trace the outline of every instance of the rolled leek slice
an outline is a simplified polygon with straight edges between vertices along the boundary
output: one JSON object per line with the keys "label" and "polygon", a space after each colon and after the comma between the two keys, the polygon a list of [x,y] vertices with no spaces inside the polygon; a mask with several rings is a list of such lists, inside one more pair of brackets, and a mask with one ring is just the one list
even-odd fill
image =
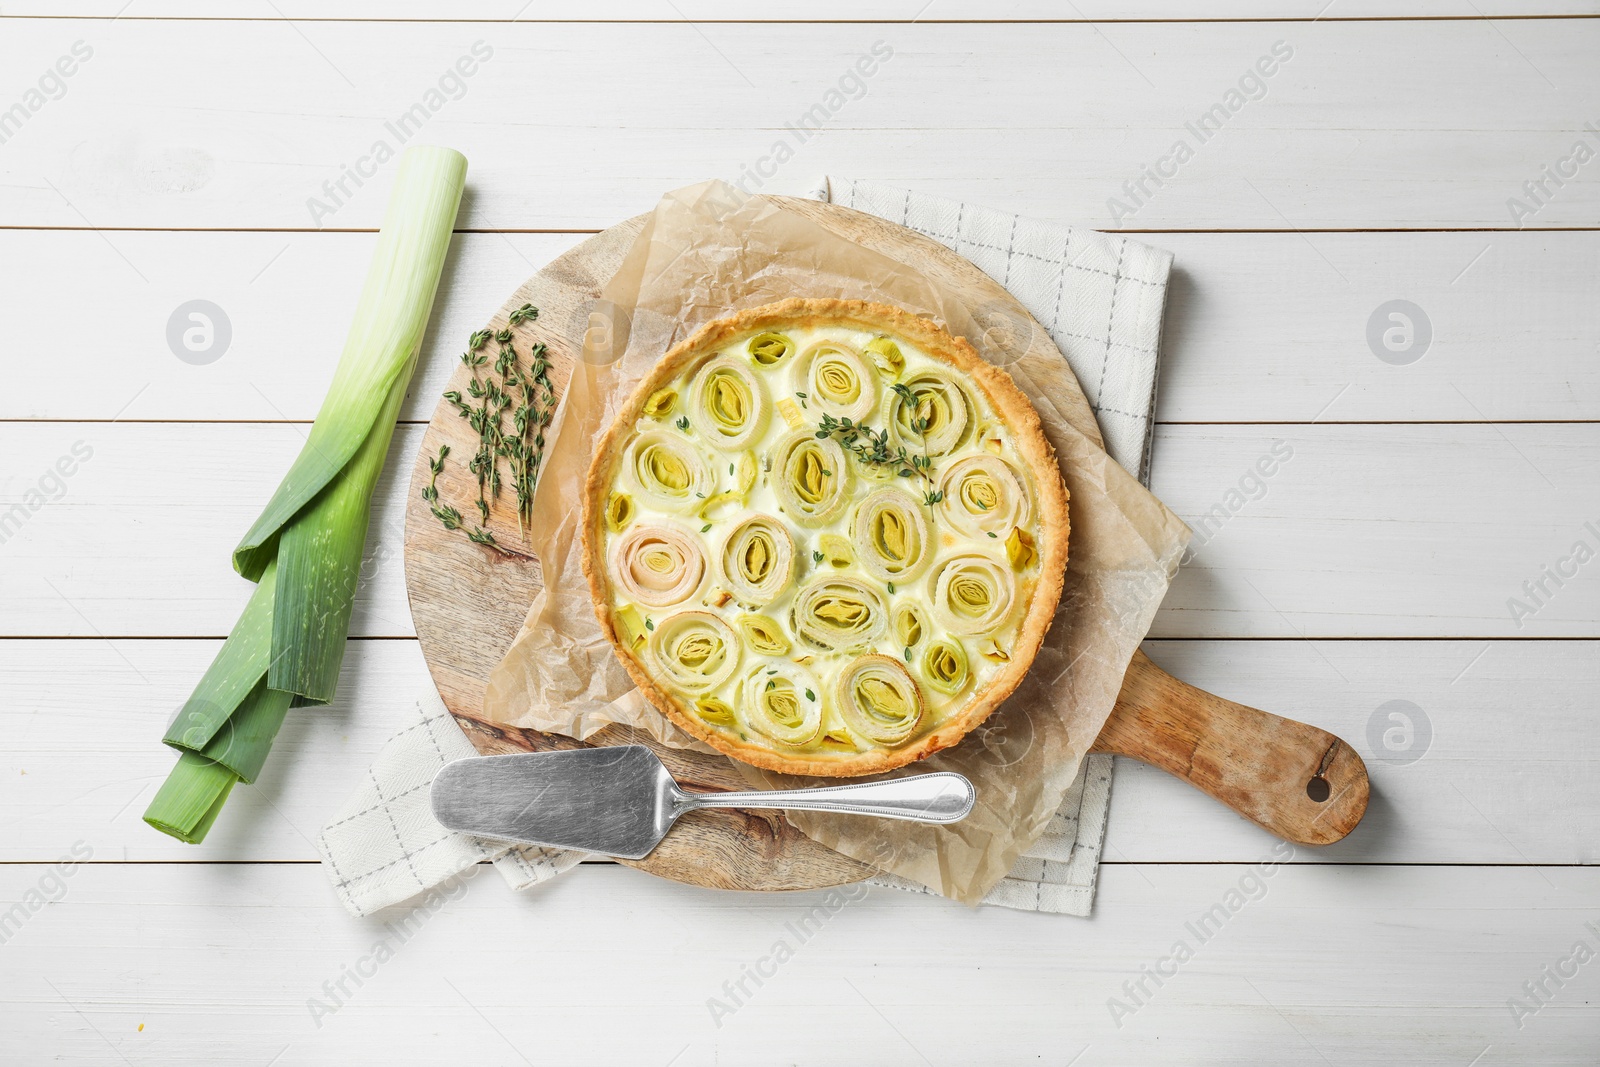
{"label": "rolled leek slice", "polygon": [[770,367],[776,365],[793,352],[795,347],[794,342],[786,335],[780,333],[768,332],[754,336],[747,342],[746,349],[754,362],[764,367]]}
{"label": "rolled leek slice", "polygon": [[700,503],[710,491],[713,484],[713,476],[707,460],[689,441],[672,431],[643,432],[630,443],[624,466],[629,482],[638,493],[663,510],[678,512],[690,511]]}
{"label": "rolled leek slice", "polygon": [[789,587],[794,571],[794,543],[786,527],[774,517],[755,515],[738,524],[728,535],[718,556],[722,579],[738,600],[752,606],[764,606],[779,596]]}
{"label": "rolled leek slice", "polygon": [[753,653],[765,656],[783,656],[788,654],[792,646],[789,640],[777,622],[765,616],[756,614],[746,614],[737,618],[736,625],[740,635]]}
{"label": "rolled leek slice", "polygon": [[915,647],[930,631],[922,607],[909,601],[894,605],[891,614],[890,630],[896,642],[908,649]]}
{"label": "rolled leek slice", "polygon": [[1032,535],[1020,527],[1014,527],[1004,543],[1006,554],[1014,569],[1020,571],[1025,570],[1037,560],[1038,556],[1035,540]]}
{"label": "rolled leek slice", "polygon": [[958,532],[971,537],[981,537],[991,533],[998,538],[1007,537],[1012,529],[1028,523],[1033,509],[1028,486],[1021,472],[1004,459],[981,453],[961,458],[948,465],[940,476],[939,487],[943,495],[938,507],[940,519]]}
{"label": "rolled leek slice", "polygon": [[793,609],[794,630],[802,639],[821,650],[855,651],[868,647],[884,634],[887,622],[886,606],[877,592],[863,581],[851,577],[823,574],[814,578],[798,591]]}
{"label": "rolled leek slice", "polygon": [[624,648],[633,651],[642,651],[647,644],[650,633],[650,628],[644,615],[637,604],[625,604],[618,608],[616,613],[618,636]]}
{"label": "rolled leek slice", "polygon": [[861,354],[849,345],[827,340],[814,343],[797,358],[793,373],[794,388],[803,393],[827,414],[856,421],[867,419],[878,407],[878,382],[876,373]]}
{"label": "rolled leek slice", "polygon": [[677,402],[678,396],[676,390],[665,388],[656,391],[649,397],[643,407],[644,414],[653,418],[660,418],[670,414]]}
{"label": "rolled leek slice", "polygon": [[725,700],[714,697],[707,696],[696,699],[693,703],[694,710],[701,719],[718,727],[732,728],[738,725],[735,713]]}
{"label": "rolled leek slice", "polygon": [[661,673],[685,692],[697,693],[716,688],[730,676],[738,665],[740,650],[737,638],[729,627],[716,615],[705,611],[685,611],[671,616],[655,626],[649,646],[649,653]]}
{"label": "rolled leek slice", "polygon": [[886,336],[880,336],[865,344],[865,352],[882,375],[892,382],[898,378],[905,368],[905,358],[894,340]]}
{"label": "rolled leek slice", "polygon": [[735,472],[735,482],[734,491],[747,496],[755,484],[760,465],[754,453],[747,451],[738,455],[733,465]]}
{"label": "rolled leek slice", "polygon": [[829,522],[842,511],[848,497],[849,468],[842,447],[832,438],[818,439],[813,432],[800,430],[781,438],[773,451],[773,486],[786,514],[802,525],[819,526]]}
{"label": "rolled leek slice", "polygon": [[[911,399],[897,389],[886,398],[884,420],[897,442],[914,451],[925,450],[932,457],[942,456],[959,447],[967,438],[973,419],[973,405],[964,388],[951,373],[938,368],[927,368],[907,378],[903,384]],[[924,422],[927,428],[919,431],[916,426]]]}
{"label": "rolled leek slice", "polygon": [[850,539],[834,534],[823,534],[818,538],[817,551],[822,555],[822,561],[837,569],[844,569],[850,567],[855,559]]}
{"label": "rolled leek slice", "polygon": [[947,696],[954,696],[965,688],[970,678],[968,663],[964,648],[956,641],[946,638],[941,638],[930,643],[924,651],[921,660],[921,674],[930,687]]}
{"label": "rolled leek slice", "polygon": [[750,367],[731,357],[721,357],[708,362],[697,371],[694,386],[694,423],[713,447],[723,451],[739,451],[745,449],[764,429],[769,412],[769,403],[764,386]]}
{"label": "rolled leek slice", "polygon": [[613,533],[621,532],[631,521],[635,510],[631,497],[624,493],[618,492],[612,492],[608,498],[605,510],[605,519],[607,527]]}
{"label": "rolled leek slice", "polygon": [[692,597],[702,586],[707,569],[704,550],[698,536],[680,528],[664,525],[636,525],[618,539],[613,550],[612,570],[624,595],[642,605],[658,608],[675,606]]}
{"label": "rolled leek slice", "polygon": [[842,671],[837,684],[837,704],[842,718],[849,729],[879,745],[898,747],[912,736],[923,714],[923,703],[920,691],[915,681],[898,661],[885,656],[873,654],[856,659]]}
{"label": "rolled leek slice", "polygon": [[740,710],[747,727],[769,738],[789,746],[803,746],[815,740],[821,733],[823,721],[823,706],[817,681],[806,669],[797,665],[785,663],[757,669],[744,682]]}
{"label": "rolled leek slice", "polygon": [[966,636],[982,635],[993,631],[1008,618],[1013,604],[1015,587],[1012,574],[1008,566],[986,556],[974,554],[951,557],[939,566],[932,578],[933,595],[932,610],[936,622],[947,631]]}
{"label": "rolled leek slice", "polygon": [[930,557],[930,539],[927,521],[917,501],[901,489],[888,487],[871,492],[857,508],[852,529],[852,542],[862,566],[875,577],[888,582],[905,581],[917,577]]}

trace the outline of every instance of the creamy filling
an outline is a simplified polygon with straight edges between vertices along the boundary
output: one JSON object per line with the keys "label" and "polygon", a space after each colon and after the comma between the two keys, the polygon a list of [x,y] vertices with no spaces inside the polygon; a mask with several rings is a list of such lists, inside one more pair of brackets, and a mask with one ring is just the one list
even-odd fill
{"label": "creamy filling", "polygon": [[[713,728],[780,752],[818,756],[898,747],[932,731],[971,704],[1004,668],[1039,575],[1037,554],[1016,551],[1013,522],[1030,545],[1038,540],[1038,518],[1031,473],[987,399],[967,376],[897,337],[898,359],[884,357],[882,335],[836,325],[765,333],[753,356],[747,339],[708,356],[655,395],[635,427],[635,435],[668,435],[700,455],[710,476],[686,504],[623,482],[613,488],[627,500],[627,526],[607,529],[605,559],[633,525],[672,525],[700,538],[705,561],[723,561],[725,541],[740,523],[757,513],[777,518],[794,543],[793,576],[774,598],[759,604],[740,598],[715,562],[695,595],[665,608],[632,601],[612,580],[612,607],[620,619],[640,618],[647,633],[681,611],[710,612],[739,636],[726,654],[738,660],[726,679],[709,691],[687,692],[657,665],[651,670],[685,709]],[[891,391],[928,370],[958,381],[970,411],[959,444],[930,460],[929,478],[869,467],[846,448],[842,471],[806,457],[792,465],[799,499],[809,507],[842,478],[847,500],[821,523],[787,513],[774,481],[783,475],[774,457],[781,440],[801,429],[814,434],[826,408],[870,411],[851,421],[881,432],[893,422],[890,454],[903,444],[910,458],[924,451],[907,430],[919,412]],[[856,707],[841,710],[840,680],[863,656],[876,653],[905,666],[925,710],[913,731],[892,743],[874,740],[859,724],[884,739],[900,736],[882,723],[904,719],[903,695],[880,673],[852,686]],[[915,501],[929,533],[910,580],[888,580],[919,533],[893,517],[873,523],[866,539],[854,535],[857,506],[886,486],[901,490]],[[921,501],[956,464],[979,456],[1004,460],[1020,479],[1021,502],[998,500],[992,486],[975,481],[961,498],[930,506]],[[717,357],[730,357],[750,368],[767,401],[759,404],[722,380],[712,404],[697,403],[697,371]],[[812,599],[823,626],[797,626],[793,615],[800,592],[828,579],[848,579],[868,587],[876,602],[837,593]],[[1010,589],[985,590],[982,567],[943,583],[952,602],[935,604],[945,563],[979,555],[1010,577]],[[739,452],[727,452],[728,423],[758,408],[766,421]],[[752,678],[775,680],[762,708],[748,708]],[[921,411],[938,426],[952,417],[943,395]],[[819,730],[805,723],[809,691],[823,706]],[[1010,608],[980,632],[953,632],[989,622],[989,606],[1006,600]],[[877,542],[888,561],[868,568],[858,556]],[[789,338],[793,348],[771,363],[773,333]],[[860,361],[830,357],[825,341],[862,354]],[[661,472],[669,486],[699,482],[673,470]],[[807,636],[831,630],[842,634],[833,647]],[[709,407],[722,425],[695,425]],[[861,617],[862,610],[883,611],[882,626]],[[792,685],[795,667],[815,684]],[[740,559],[753,566],[762,550],[753,548]],[[995,522],[984,522],[986,506],[996,507]],[[947,514],[952,505],[962,508],[958,523]],[[870,405],[861,404],[861,391],[876,394]],[[649,668],[651,657],[634,648]],[[828,398],[812,395],[821,384]]]}

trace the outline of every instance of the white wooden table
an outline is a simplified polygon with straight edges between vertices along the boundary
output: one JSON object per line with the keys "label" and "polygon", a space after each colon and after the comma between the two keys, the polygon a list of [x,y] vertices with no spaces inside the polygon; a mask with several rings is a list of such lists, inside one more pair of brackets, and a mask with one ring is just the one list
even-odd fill
{"label": "white wooden table", "polygon": [[[1201,16],[1177,0],[815,0],[789,23],[726,0],[394,0],[67,0],[18,0],[0,21],[0,516],[0,772],[0,911],[22,901],[25,919],[0,927],[0,1060],[8,1064],[603,1063],[1592,1064],[1599,1058],[1600,843],[1600,531],[1600,165],[1572,148],[1600,149],[1600,4],[1570,0],[1214,0]],[[1213,516],[1145,646],[1157,663],[1204,688],[1337,731],[1368,757],[1375,793],[1366,823],[1338,847],[1284,857],[1269,837],[1183,785],[1132,763],[1119,768],[1097,913],[1089,920],[978,910],[878,889],[827,917],[803,944],[791,931],[825,896],[715,895],[599,864],[517,897],[486,873],[437,911],[357,922],[335,902],[310,842],[425,680],[398,564],[405,470],[460,339],[552,255],[688,182],[760,168],[763,190],[802,193],[824,172],[898,183],[1064,221],[1132,231],[1178,257],[1166,332],[1153,487],[1186,520]],[[172,759],[157,739],[247,598],[228,553],[303,442],[348,322],[388,180],[336,185],[411,113],[414,138],[461,148],[472,166],[460,234],[381,496],[339,702],[290,716],[260,786],[240,789],[204,846],[185,847],[138,818]],[[223,309],[232,340],[210,365],[180,362],[166,339],[172,312],[197,298]],[[878,41],[893,52],[771,176],[771,147]],[[727,1018],[709,1010],[782,940],[795,951]],[[1394,299],[1414,304],[1406,325],[1374,348],[1368,322]],[[1259,487],[1251,465],[1281,440],[1294,456]],[[1184,125],[1238,102],[1203,142]]]}

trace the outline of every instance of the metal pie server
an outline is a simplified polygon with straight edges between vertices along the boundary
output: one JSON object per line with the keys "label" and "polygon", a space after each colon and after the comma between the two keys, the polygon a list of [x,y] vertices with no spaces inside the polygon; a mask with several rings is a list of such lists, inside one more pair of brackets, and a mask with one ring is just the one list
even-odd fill
{"label": "metal pie server", "polygon": [[633,745],[465,758],[446,764],[433,780],[431,796],[434,816],[448,829],[475,835],[632,859],[647,857],[683,813],[708,807],[818,810],[932,823],[954,823],[968,815],[975,800],[975,789],[966,777],[946,771],[874,782],[781,791],[690,793],[682,789],[649,747]]}

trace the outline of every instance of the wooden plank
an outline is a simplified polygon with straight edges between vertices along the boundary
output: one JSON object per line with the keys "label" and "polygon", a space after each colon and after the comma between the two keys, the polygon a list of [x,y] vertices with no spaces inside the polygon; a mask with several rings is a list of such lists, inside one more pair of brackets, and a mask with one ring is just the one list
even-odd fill
{"label": "wooden plank", "polygon": [[[1138,238],[1175,253],[1176,266],[1167,310],[1159,414],[1163,421],[1323,421],[1556,420],[1600,418],[1600,366],[1592,342],[1600,333],[1600,304],[1590,298],[1591,279],[1600,274],[1600,233],[1158,234]],[[86,232],[0,230],[0,288],[13,295],[8,327],[15,358],[5,367],[0,419],[308,420],[315,416],[348,324],[374,236],[370,234],[136,232],[102,235]],[[459,234],[404,419],[427,420],[467,334],[480,327],[530,273],[584,238],[582,234]],[[1399,367],[1377,359],[1366,338],[1366,323],[1379,306],[1397,297],[1417,304],[1427,316],[1432,342],[1418,362]],[[96,291],[95,321],[115,325],[115,358],[98,358],[65,389],[59,362],[25,355],[50,350],[64,325],[84,318],[83,290]],[[177,358],[167,336],[168,319],[192,299],[210,300],[226,314],[232,339],[214,362],[197,366]],[[151,281],[147,287],[132,277],[118,249]]]}
{"label": "wooden plank", "polygon": [[[1600,84],[1587,23],[1566,20],[1250,23],[1039,25],[1022,35],[1008,25],[504,25],[251,21],[119,22],[21,19],[11,23],[0,50],[5,69],[46,72],[80,40],[93,51],[56,100],[44,100],[6,143],[7,189],[0,224],[80,227],[371,228],[379,218],[388,168],[340,193],[322,188],[342,175],[417,136],[459,147],[474,164],[464,228],[600,228],[652,205],[662,192],[715,174],[737,179],[746,166],[772,173],[761,192],[801,192],[826,171],[906,184],[1049,218],[1096,224],[1164,229],[1591,226],[1600,206],[1600,184],[1578,173],[1526,219],[1513,218],[1506,202],[1573,150]],[[1247,101],[1237,85],[1281,40],[1282,61]],[[1197,137],[1184,127],[1211,108],[1237,106],[1213,133]],[[1164,186],[1125,191],[1148,164],[1169,170]],[[891,55],[863,80],[853,65],[877,43]],[[819,132],[797,135],[788,127],[820,105]],[[1194,156],[1175,166],[1159,162],[1186,136]],[[416,104],[419,124],[397,134],[388,127]],[[474,75],[462,80],[452,70],[464,55]]]}
{"label": "wooden plank", "polygon": [[[1154,627],[1158,637],[1600,637],[1600,590],[1587,564],[1557,587],[1541,568],[1574,566],[1574,544],[1600,545],[1591,487],[1600,475],[1600,425],[1590,424],[1366,426],[1169,426],[1157,432],[1154,490],[1198,531],[1192,562],[1179,574]],[[228,568],[231,550],[302,445],[306,426],[294,424],[30,423],[0,423],[0,451],[7,469],[0,479],[0,636],[222,636],[230,629],[251,588]],[[401,572],[401,515],[420,426],[402,426],[376,494],[367,558],[351,629],[359,636],[412,636]],[[75,446],[94,450],[67,478],[52,473]],[[1263,456],[1272,476],[1254,474]]]}
{"label": "wooden plank", "polygon": [[[74,869],[61,900],[29,916],[5,946],[9,965],[0,972],[0,1018],[12,1056],[175,1065],[227,1062],[544,1063],[968,1063],[1021,1061],[1126,1065],[1308,1061],[1356,1065],[1489,1063],[1592,1064],[1597,963],[1582,964],[1519,1029],[1506,1002],[1571,954],[1580,940],[1594,951],[1597,869],[1354,867],[1134,866],[1106,868],[1094,922],[956,905],[878,888],[857,901],[821,893],[737,896],[666,884],[620,867],[586,867],[518,898],[484,872],[434,907],[356,922],[344,913],[314,866],[97,865]],[[0,868],[0,899],[17,900],[49,875],[37,865]],[[1170,973],[1144,997],[1125,991],[1145,966]],[[959,1010],[953,1010],[950,983],[960,975]],[[1182,964],[1171,955],[1180,940],[1191,952]],[[759,987],[744,968],[766,971]]]}
{"label": "wooden plank", "polygon": [[[1445,642],[1151,641],[1145,647],[1156,662],[1177,676],[1223,696],[1324,727],[1350,742],[1367,762],[1374,793],[1365,822],[1338,846],[1298,851],[1296,862],[1595,864],[1600,861],[1600,749],[1593,681],[1600,666],[1600,642]],[[311,842],[329,815],[341,805],[429,680],[414,641],[353,641],[333,707],[291,712],[259,785],[238,789],[203,847],[185,846],[142,825],[140,815],[174,758],[157,740],[217,648],[217,641],[0,641],[0,735],[8,739],[0,760],[0,862],[49,861],[79,837],[94,843],[97,861],[305,861],[317,858]],[[1273,844],[1266,833],[1161,771],[1120,760],[1104,857],[1109,862],[1252,861]]]}
{"label": "wooden plank", "polygon": [[[1478,425],[1422,426],[1173,426],[1156,430],[1153,490],[1195,529],[1188,565],[1181,569],[1151,630],[1154,636],[1415,636],[1594,637],[1600,632],[1600,567],[1581,565],[1600,550],[1600,520],[1590,488],[1600,479],[1600,425]],[[1544,575],[1546,566],[1566,570],[1566,577]]]}
{"label": "wooden plank", "polygon": [[[1600,233],[1514,233],[1352,234],[1160,234],[1138,238],[1174,252],[1176,261],[1165,320],[1158,417],[1162,421],[1434,421],[1593,419],[1600,415],[1600,360],[1596,360],[1594,338],[1600,337],[1600,306],[1587,287],[1600,272]],[[1391,355],[1408,363],[1386,363],[1368,335],[1370,320],[1395,325],[1380,308],[1402,299],[1418,307],[1410,351]]]}
{"label": "wooden plank", "polygon": [[462,0],[453,4],[439,0],[337,0],[327,3],[293,0],[270,4],[262,0],[142,0],[136,8],[128,8],[125,0],[72,0],[63,4],[28,0],[8,6],[7,15],[93,17],[133,19],[186,18],[321,21],[340,19],[383,21],[410,20],[509,22],[701,21],[804,22],[918,21],[926,23],[956,21],[1200,21],[1226,19],[1477,18],[1597,13],[1591,0],[1505,0],[1475,4],[1467,0],[1408,0],[1403,6],[1372,0],[1328,6],[1325,0],[1213,0],[1200,8],[1180,0],[1087,0],[1066,7],[1051,0],[937,0],[937,7],[926,0],[824,0],[803,5],[754,5],[728,0],[679,0],[673,5],[656,0],[605,0],[586,4],[580,11],[559,0]]}

